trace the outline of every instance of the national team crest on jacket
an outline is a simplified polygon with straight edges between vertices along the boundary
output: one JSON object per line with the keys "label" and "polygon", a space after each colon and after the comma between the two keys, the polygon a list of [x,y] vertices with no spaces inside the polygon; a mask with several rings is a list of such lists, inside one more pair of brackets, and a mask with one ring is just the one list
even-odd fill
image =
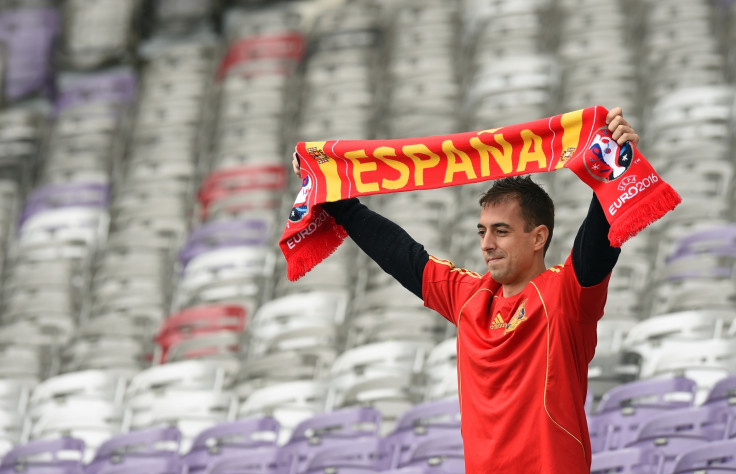
{"label": "national team crest on jacket", "polygon": [[526,298],[520,305],[514,315],[509,321],[506,326],[504,334],[506,334],[516,329],[522,322],[526,321],[526,312],[525,305],[527,301]]}
{"label": "national team crest on jacket", "polygon": [[612,139],[610,131],[604,127],[597,130],[596,134],[589,147],[585,152],[584,161],[586,167],[591,176],[601,181],[606,182],[614,181],[623,175],[632,163],[633,157],[633,146],[627,141],[623,146],[619,146],[616,141]]}

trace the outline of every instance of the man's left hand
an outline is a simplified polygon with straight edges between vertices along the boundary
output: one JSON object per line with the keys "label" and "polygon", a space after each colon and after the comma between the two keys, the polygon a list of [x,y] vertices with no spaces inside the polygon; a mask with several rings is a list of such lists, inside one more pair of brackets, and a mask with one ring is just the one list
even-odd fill
{"label": "man's left hand", "polygon": [[634,146],[638,145],[639,140],[639,136],[630,125],[629,122],[624,119],[623,112],[621,107],[616,107],[610,110],[606,118],[606,122],[609,130],[612,134],[612,138],[621,146],[630,141]]}

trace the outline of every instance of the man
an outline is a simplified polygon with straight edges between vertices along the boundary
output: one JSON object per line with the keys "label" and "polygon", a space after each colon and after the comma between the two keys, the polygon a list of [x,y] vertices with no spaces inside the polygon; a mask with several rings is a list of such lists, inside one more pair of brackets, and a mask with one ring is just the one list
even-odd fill
{"label": "man", "polygon": [[[403,285],[457,327],[458,382],[467,473],[590,473],[591,453],[584,406],[587,390],[587,368],[596,347],[596,324],[603,314],[609,277],[621,250],[610,246],[607,236],[609,225],[595,195],[575,240],[571,253],[564,264],[547,269],[544,260],[554,227],[554,205],[547,193],[527,177],[499,178],[482,197],[478,230],[482,254],[489,272],[483,275],[457,268],[450,262],[433,257],[397,225],[368,209],[355,198],[321,205],[371,258]],[[613,139],[622,147],[628,140],[637,145],[639,137],[622,115],[621,108],[613,108],[605,119]],[[299,164],[295,156],[294,171],[299,175]]]}

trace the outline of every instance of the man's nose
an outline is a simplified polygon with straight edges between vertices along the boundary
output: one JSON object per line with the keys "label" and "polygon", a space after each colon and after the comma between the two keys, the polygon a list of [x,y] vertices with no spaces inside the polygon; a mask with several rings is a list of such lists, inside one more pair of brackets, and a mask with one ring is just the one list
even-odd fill
{"label": "man's nose", "polygon": [[487,233],[485,233],[481,239],[481,248],[483,251],[490,250],[494,248],[495,248],[495,240],[492,235],[493,234]]}

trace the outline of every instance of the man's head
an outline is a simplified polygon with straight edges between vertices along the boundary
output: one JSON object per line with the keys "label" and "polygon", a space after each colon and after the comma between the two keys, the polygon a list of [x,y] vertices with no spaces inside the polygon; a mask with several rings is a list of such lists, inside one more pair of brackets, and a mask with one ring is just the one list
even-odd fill
{"label": "man's head", "polygon": [[554,205],[548,194],[528,177],[510,177],[495,181],[493,185],[480,199],[481,210],[478,230],[483,257],[493,279],[504,285],[505,291],[516,292],[545,269],[544,256],[549,246],[554,222]]}
{"label": "man's head", "polygon": [[514,199],[518,200],[522,218],[526,224],[526,232],[530,231],[539,225],[545,225],[549,233],[544,249],[545,255],[552,239],[554,224],[554,203],[548,194],[536,183],[531,180],[530,175],[509,177],[496,180],[488,191],[481,196],[479,203],[481,207],[495,204]]}

